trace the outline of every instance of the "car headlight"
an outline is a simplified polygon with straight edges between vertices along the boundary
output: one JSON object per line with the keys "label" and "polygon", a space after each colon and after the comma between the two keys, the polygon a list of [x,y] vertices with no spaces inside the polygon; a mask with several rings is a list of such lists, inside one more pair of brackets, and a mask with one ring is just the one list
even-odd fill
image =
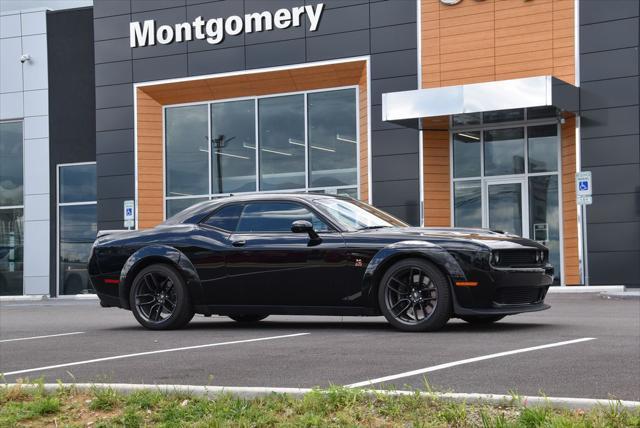
{"label": "car headlight", "polygon": [[498,265],[500,261],[500,256],[499,252],[496,251],[492,253],[491,257],[491,261],[493,265]]}

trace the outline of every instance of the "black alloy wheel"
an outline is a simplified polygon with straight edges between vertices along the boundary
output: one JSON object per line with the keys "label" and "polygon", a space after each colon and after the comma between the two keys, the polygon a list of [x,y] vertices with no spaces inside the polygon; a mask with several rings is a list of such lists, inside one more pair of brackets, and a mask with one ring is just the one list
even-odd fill
{"label": "black alloy wheel", "polygon": [[130,298],[130,304],[132,312],[140,324],[149,329],[160,330],[181,328],[193,318],[194,313],[191,307],[190,298],[183,279],[177,271],[168,265],[160,264],[154,264],[143,269],[136,276],[131,287]]}
{"label": "black alloy wheel", "polygon": [[420,259],[405,259],[394,264],[386,271],[381,280],[378,292],[378,301],[382,312],[386,319],[395,327],[404,331],[434,331],[443,327],[449,319],[451,312],[450,292],[448,283],[441,271],[428,261]]}
{"label": "black alloy wheel", "polygon": [[229,315],[229,319],[230,318],[235,321],[242,323],[253,323],[258,322],[268,317],[270,315],[266,314],[244,314],[242,315]]}
{"label": "black alloy wheel", "polygon": [[471,315],[467,316],[460,316],[460,318],[468,323],[478,325],[485,325],[493,323],[503,319],[506,315],[498,315],[478,316],[474,316]]}

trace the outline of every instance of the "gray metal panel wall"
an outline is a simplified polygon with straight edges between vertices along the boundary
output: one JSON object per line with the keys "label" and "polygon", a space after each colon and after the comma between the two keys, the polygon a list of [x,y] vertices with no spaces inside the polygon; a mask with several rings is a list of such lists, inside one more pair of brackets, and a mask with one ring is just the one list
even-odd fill
{"label": "gray metal panel wall", "polygon": [[590,266],[590,279],[592,284],[623,284],[629,286],[640,286],[640,139],[639,131],[640,113],[639,107],[640,91],[639,86],[640,2],[636,0],[581,0],[580,5],[580,45],[582,168],[593,172],[593,204],[587,208],[588,251]]}
{"label": "gray metal panel wall", "polygon": [[50,153],[49,157],[50,209],[50,252],[51,256],[50,271],[50,292],[52,296],[56,295],[57,249],[57,165],[64,163],[89,162],[96,160],[95,127],[95,109],[93,55],[93,10],[91,7],[47,12],[47,27],[49,50],[49,143]]}
{"label": "gray metal panel wall", "polygon": [[303,27],[229,37],[216,46],[199,41],[130,49],[128,23],[133,20],[155,19],[160,23],[176,23],[192,20],[201,14],[205,19],[302,5],[304,1],[276,0],[165,0],[152,2],[136,0],[94,0],[96,90],[96,119],[98,179],[98,228],[122,228],[122,201],[134,197],[134,177],[132,84],[136,82],[210,74],[365,55],[371,55],[372,150],[373,162],[372,192],[375,204],[415,224],[419,223],[419,168],[417,131],[384,124],[381,120],[381,92],[417,89],[417,51],[416,0],[304,0],[308,4],[324,3],[325,7],[318,30],[310,33],[307,22]]}

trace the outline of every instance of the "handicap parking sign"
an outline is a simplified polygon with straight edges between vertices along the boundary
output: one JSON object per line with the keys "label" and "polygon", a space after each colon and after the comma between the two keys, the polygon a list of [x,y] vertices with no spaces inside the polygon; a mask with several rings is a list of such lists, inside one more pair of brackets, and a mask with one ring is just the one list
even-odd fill
{"label": "handicap parking sign", "polygon": [[579,182],[579,190],[582,191],[588,191],[589,189],[589,183],[587,180],[583,180]]}

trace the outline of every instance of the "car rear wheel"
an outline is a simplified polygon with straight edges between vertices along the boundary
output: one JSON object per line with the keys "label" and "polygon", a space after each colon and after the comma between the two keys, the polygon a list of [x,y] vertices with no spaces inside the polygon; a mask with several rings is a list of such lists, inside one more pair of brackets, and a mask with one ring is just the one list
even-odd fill
{"label": "car rear wheel", "polygon": [[399,261],[393,265],[386,271],[381,280],[378,292],[378,303],[385,318],[395,327],[403,331],[415,332],[424,331],[434,331],[444,327],[451,315],[451,301],[449,285],[444,275],[431,263],[425,260],[412,258]]}
{"label": "car rear wheel", "polygon": [[193,318],[194,314],[184,280],[178,272],[170,266],[162,264],[154,264],[141,270],[134,279],[130,293],[130,307],[137,321],[146,328],[154,330],[164,330],[182,328]]}
{"label": "car rear wheel", "polygon": [[245,314],[243,315],[229,315],[229,319],[230,318],[235,321],[242,323],[253,323],[258,322],[268,317],[270,315],[266,314]]}
{"label": "car rear wheel", "polygon": [[506,315],[495,315],[491,316],[461,316],[460,318],[468,323],[472,324],[483,325],[490,324],[498,321],[504,318]]}

